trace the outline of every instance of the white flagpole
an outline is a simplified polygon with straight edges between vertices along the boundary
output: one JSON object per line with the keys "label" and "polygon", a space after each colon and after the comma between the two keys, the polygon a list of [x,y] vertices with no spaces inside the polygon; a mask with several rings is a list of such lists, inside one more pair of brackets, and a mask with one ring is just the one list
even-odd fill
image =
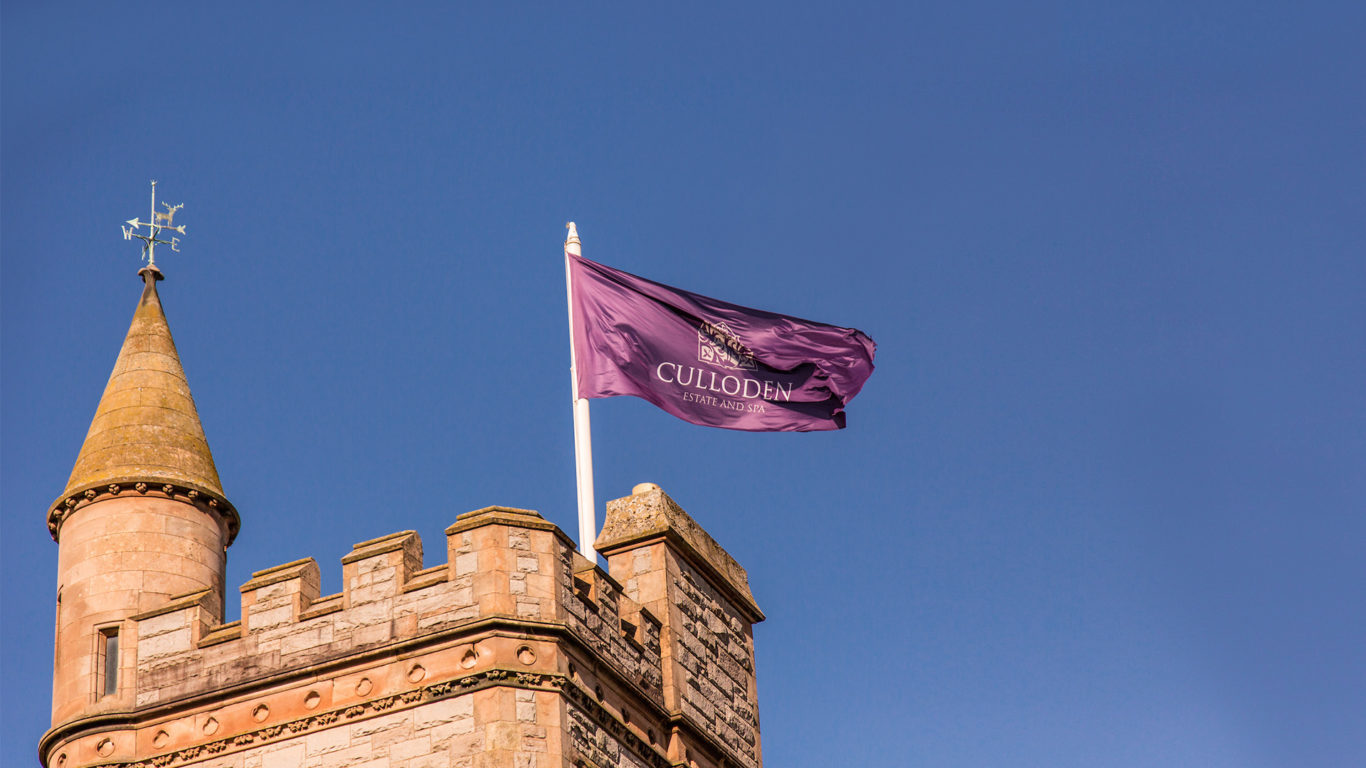
{"label": "white flagpole", "polygon": [[568,234],[564,245],[566,274],[566,285],[569,308],[569,317],[571,364],[571,377],[573,408],[576,473],[578,502],[579,550],[585,557],[596,562],[596,553],[593,546],[597,534],[593,482],[591,436],[588,399],[579,396],[574,346],[574,325],[572,275],[570,268],[570,255],[581,256],[581,245],[574,222],[568,222]]}

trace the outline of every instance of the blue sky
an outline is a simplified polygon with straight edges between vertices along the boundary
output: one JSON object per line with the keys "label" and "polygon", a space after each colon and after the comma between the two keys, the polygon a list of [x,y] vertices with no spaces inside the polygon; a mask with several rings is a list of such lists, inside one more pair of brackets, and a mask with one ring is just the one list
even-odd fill
{"label": "blue sky", "polygon": [[877,368],[839,433],[750,434],[693,427],[629,397],[593,402],[598,504],[657,481],[745,565],[767,621],[756,628],[763,748],[769,766],[1339,766],[1366,763],[1366,356],[1366,11],[1352,3],[1004,3],[630,7],[549,4],[476,11],[435,4],[5,4],[0,13],[0,355],[3,765],[29,765],[47,721],[56,548],[42,524],[46,507],[62,490],[135,307],[139,255],[118,224],[146,213],[149,178],[189,228],[180,253],[159,255],[162,297],[226,491],[244,518],[229,558],[229,591],[256,570],[313,555],[331,592],[351,544],[400,529],[418,529],[434,564],[443,528],[462,512],[492,504],[534,508],[569,532],[576,531],[562,248],[564,222],[577,220],[586,257],[720,299],[864,330],[878,342]]}

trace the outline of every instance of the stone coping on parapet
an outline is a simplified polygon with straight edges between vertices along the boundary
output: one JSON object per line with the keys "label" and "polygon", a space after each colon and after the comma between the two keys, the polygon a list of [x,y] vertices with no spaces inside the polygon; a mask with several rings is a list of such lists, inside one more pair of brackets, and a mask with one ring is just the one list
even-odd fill
{"label": "stone coping on parapet", "polygon": [[503,524],[532,529],[550,531],[573,548],[574,542],[558,526],[546,520],[537,511],[503,506],[489,506],[483,508],[463,513],[457,516],[456,522],[447,527],[443,532],[448,536],[488,525]]}
{"label": "stone coping on parapet", "polygon": [[405,550],[409,547],[409,543],[416,534],[412,529],[393,533],[355,544],[351,552],[344,556],[341,561],[343,566],[385,553]]}
{"label": "stone coping on parapet", "polygon": [[244,593],[274,584],[297,578],[303,578],[312,575],[314,581],[318,581],[320,577],[318,565],[313,558],[304,558],[252,573],[252,578],[240,587],[240,591]]}
{"label": "stone coping on parapet", "polygon": [[730,596],[753,624],[765,619],[752,594],[745,569],[727,552],[685,511],[656,484],[642,483],[634,488],[631,496],[608,502],[606,519],[601,533],[595,543],[595,549],[605,557],[638,544],[662,537],[675,543],[682,554],[716,581],[716,585]]}
{"label": "stone coping on parapet", "polygon": [[207,610],[212,603],[214,590],[210,588],[204,588],[171,597],[165,605],[128,617],[133,621],[142,621],[189,608],[197,605]]}

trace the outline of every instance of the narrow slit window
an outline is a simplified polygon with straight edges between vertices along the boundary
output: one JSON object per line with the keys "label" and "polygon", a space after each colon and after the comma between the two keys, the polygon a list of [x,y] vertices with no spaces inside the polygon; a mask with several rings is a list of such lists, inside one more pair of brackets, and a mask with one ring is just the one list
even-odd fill
{"label": "narrow slit window", "polygon": [[102,697],[113,695],[117,692],[118,684],[119,654],[119,637],[117,628],[101,630],[102,682],[100,688]]}
{"label": "narrow slit window", "polygon": [[54,669],[58,669],[61,665],[61,656],[60,651],[62,644],[60,641],[62,624],[61,620],[62,588],[60,584],[57,591],[54,625],[54,637],[58,638],[58,641],[54,643]]}

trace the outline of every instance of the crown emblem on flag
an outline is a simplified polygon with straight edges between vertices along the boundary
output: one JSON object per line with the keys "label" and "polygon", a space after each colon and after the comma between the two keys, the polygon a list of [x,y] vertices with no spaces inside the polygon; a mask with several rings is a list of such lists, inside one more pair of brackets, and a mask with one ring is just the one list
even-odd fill
{"label": "crown emblem on flag", "polygon": [[757,364],[751,351],[741,342],[736,334],[723,322],[711,322],[703,320],[698,327],[698,361],[730,369],[757,370]]}

